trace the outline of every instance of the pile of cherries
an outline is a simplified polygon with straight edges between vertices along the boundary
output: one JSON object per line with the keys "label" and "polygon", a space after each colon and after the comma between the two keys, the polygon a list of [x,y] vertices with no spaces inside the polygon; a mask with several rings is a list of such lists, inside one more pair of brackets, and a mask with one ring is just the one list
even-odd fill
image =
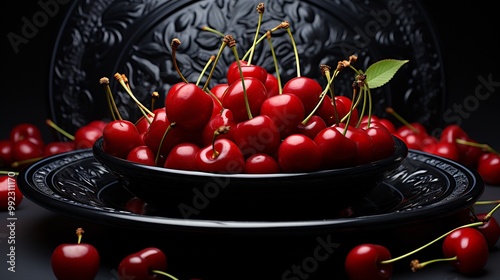
{"label": "pile of cherries", "polygon": [[453,124],[447,125],[442,131],[438,138],[429,134],[425,127],[421,124],[417,122],[409,123],[404,120],[389,107],[388,112],[394,115],[405,124],[392,131],[393,135],[403,140],[410,149],[418,150],[443,157],[458,162],[469,168],[477,171],[485,183],[492,185],[500,185],[500,153],[496,151],[488,145],[477,141],[471,138],[459,125]]}

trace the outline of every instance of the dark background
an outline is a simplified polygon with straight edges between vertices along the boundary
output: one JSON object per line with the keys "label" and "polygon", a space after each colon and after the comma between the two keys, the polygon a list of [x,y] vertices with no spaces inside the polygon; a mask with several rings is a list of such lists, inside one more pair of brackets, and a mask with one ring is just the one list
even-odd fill
{"label": "dark background", "polygon": [[[468,5],[438,5],[436,1],[423,0],[421,1],[428,13],[441,41],[447,90],[447,109],[454,111],[457,105],[469,108],[476,106],[473,110],[466,110],[466,114],[460,116],[461,125],[472,138],[480,142],[487,143],[498,149],[500,148],[500,107],[500,73],[498,69],[500,60],[498,37],[498,19],[493,8],[481,2],[472,2]],[[54,131],[45,125],[45,119],[49,118],[48,75],[51,56],[58,30],[65,15],[64,11],[72,5],[66,1],[53,1],[59,3],[60,11],[50,18],[45,26],[39,28],[34,36],[25,44],[20,44],[17,54],[13,49],[7,37],[8,32],[20,34],[24,16],[30,19],[40,8],[36,1],[7,1],[2,4],[3,21],[2,28],[2,64],[3,82],[0,115],[0,139],[8,138],[9,131],[13,126],[22,122],[30,122],[40,127],[47,142],[54,139]],[[497,83],[488,92],[483,89],[482,94],[490,93],[485,100],[478,100],[475,96],[475,89],[482,84],[478,77],[483,77]],[[459,116],[455,113],[449,116]],[[443,126],[449,123],[443,122]]]}

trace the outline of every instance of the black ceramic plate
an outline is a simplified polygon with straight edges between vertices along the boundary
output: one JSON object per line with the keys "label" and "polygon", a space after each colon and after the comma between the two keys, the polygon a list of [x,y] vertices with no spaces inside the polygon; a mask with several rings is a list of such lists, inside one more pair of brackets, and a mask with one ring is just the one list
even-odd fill
{"label": "black ceramic plate", "polygon": [[296,232],[315,233],[325,231],[330,232],[355,231],[382,228],[395,228],[414,223],[443,218],[454,214],[472,205],[480,196],[484,189],[483,183],[475,173],[457,163],[435,156],[411,150],[401,166],[386,177],[382,184],[336,217],[318,220],[276,221],[257,221],[205,220],[169,218],[168,213],[157,213],[153,211],[143,214],[135,214],[125,209],[125,204],[133,197],[106,168],[96,161],[91,150],[79,150],[40,160],[21,172],[18,181],[19,187],[26,197],[45,208],[81,219],[94,222],[138,229],[143,228],[165,231],[177,231],[205,233],[213,232],[226,233],[233,232],[287,233],[292,229]]}
{"label": "black ceramic plate", "polygon": [[[51,117],[60,126],[71,133],[91,120],[111,118],[103,89],[98,80],[103,77],[110,78],[113,94],[124,118],[133,120],[141,116],[135,104],[112,76],[117,72],[126,74],[136,97],[145,104],[150,104],[150,96],[155,90],[162,96],[157,103],[161,107],[166,91],[180,79],[173,67],[170,43],[177,36],[181,41],[176,57],[184,76],[191,81],[196,81],[209,58],[219,50],[221,39],[208,31],[200,31],[200,26],[206,25],[235,37],[241,57],[253,41],[257,24],[258,14],[255,9],[259,1],[233,1],[225,0],[179,1],[157,0],[151,1],[79,0],[73,2],[60,29],[52,57],[49,78],[49,93]],[[422,122],[428,129],[439,128],[446,96],[441,54],[434,30],[418,0],[401,1],[383,0],[308,0],[302,1],[274,0],[263,1],[266,7],[261,28],[263,33],[285,20],[289,21],[300,56],[301,74],[324,82],[319,66],[323,63],[335,68],[338,62],[345,59],[351,54],[357,54],[359,59],[354,66],[362,70],[375,61],[389,58],[409,60],[388,85],[373,90],[374,112],[380,116],[385,116],[385,106],[391,106],[408,120]],[[282,82],[296,75],[295,59],[287,31],[279,30],[271,36],[280,65]],[[256,50],[252,62],[265,67],[270,73],[275,73],[271,54],[265,40]],[[235,58],[229,49],[223,52],[212,79],[212,84],[225,81],[225,70]],[[350,96],[353,76],[346,71],[335,79],[336,94]]]}

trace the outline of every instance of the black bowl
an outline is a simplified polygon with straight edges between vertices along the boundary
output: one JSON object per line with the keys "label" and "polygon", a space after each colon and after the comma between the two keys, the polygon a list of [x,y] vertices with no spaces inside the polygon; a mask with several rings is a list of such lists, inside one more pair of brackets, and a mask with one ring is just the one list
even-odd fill
{"label": "black bowl", "polygon": [[124,186],[137,197],[143,200],[158,213],[166,214],[171,217],[216,220],[256,221],[325,219],[339,217],[349,206],[362,198],[380,184],[387,174],[397,168],[407,156],[408,148],[399,138],[394,137],[395,143],[395,153],[384,159],[353,167],[302,173],[254,174],[219,174],[179,170],[143,165],[112,156],[102,149],[103,139],[98,139],[93,146],[93,153],[97,161],[107,168],[122,181]]}

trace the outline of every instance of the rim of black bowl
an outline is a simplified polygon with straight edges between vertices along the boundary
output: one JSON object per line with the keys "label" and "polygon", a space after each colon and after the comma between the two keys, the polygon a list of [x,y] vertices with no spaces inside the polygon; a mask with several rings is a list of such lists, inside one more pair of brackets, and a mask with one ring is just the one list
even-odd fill
{"label": "rim of black bowl", "polygon": [[336,169],[328,169],[309,172],[293,173],[252,174],[240,173],[234,173],[230,174],[222,173],[214,173],[198,171],[192,171],[168,168],[156,166],[150,166],[143,164],[137,163],[108,154],[103,149],[103,138],[102,136],[93,143],[92,151],[97,161],[109,168],[112,169],[110,165],[130,168],[139,170],[146,170],[154,172],[166,173],[189,176],[197,176],[231,178],[240,178],[244,179],[259,178],[280,178],[298,176],[316,176],[324,174],[329,174],[327,175],[349,173],[355,170],[366,170],[379,169],[383,170],[400,163],[408,156],[408,148],[402,140],[395,136],[393,136],[395,144],[395,152],[389,157],[360,165],[340,168]]}

